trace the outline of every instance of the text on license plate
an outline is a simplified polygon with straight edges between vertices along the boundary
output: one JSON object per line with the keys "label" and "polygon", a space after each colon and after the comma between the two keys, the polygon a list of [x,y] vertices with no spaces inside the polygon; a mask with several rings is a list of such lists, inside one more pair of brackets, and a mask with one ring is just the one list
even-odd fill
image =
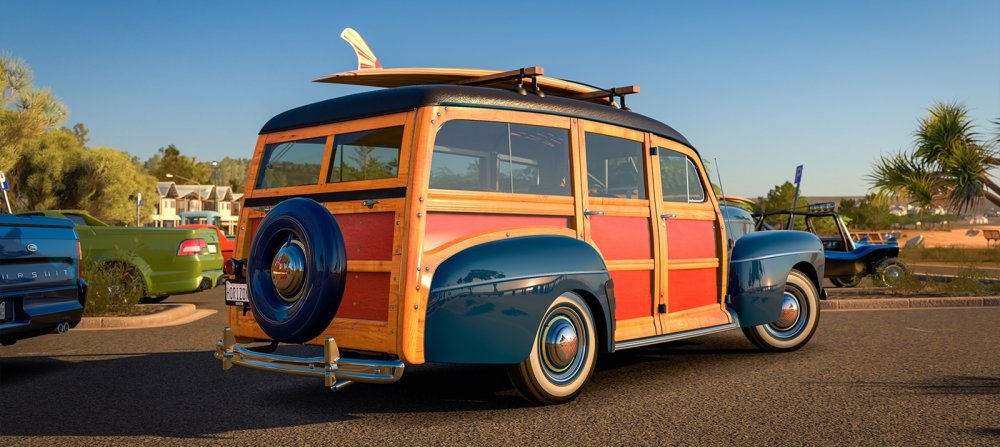
{"label": "text on license plate", "polygon": [[249,304],[249,298],[247,284],[243,283],[237,283],[227,282],[225,292],[225,304],[230,305],[234,305]]}
{"label": "text on license plate", "polygon": [[6,301],[4,301],[0,300],[0,323],[6,322],[7,318],[7,305]]}

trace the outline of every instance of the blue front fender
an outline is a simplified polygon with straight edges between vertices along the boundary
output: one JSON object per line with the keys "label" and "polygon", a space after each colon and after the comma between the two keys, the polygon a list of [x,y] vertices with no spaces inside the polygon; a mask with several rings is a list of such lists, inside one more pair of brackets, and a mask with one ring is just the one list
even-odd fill
{"label": "blue front fender", "polygon": [[435,270],[428,301],[425,332],[425,357],[428,362],[511,364],[523,361],[529,354],[542,318],[553,301],[562,293],[576,290],[587,302],[598,326],[598,340],[610,348],[612,340],[614,303],[610,287],[610,278],[603,260],[593,247],[584,242],[564,236],[531,236],[494,241],[466,249],[449,258]]}
{"label": "blue front fender", "polygon": [[820,292],[824,268],[824,255],[822,243],[818,237],[810,233],[798,231],[767,231],[748,234],[738,239],[731,255],[729,279],[729,293],[730,307],[737,315],[741,327],[747,327],[774,322],[779,318],[784,290],[788,275],[794,267],[810,277]]}

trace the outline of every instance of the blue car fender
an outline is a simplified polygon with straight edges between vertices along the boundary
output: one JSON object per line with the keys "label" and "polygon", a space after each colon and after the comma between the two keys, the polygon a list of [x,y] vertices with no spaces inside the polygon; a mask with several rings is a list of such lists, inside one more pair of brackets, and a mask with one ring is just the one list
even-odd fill
{"label": "blue car fender", "polygon": [[424,344],[425,357],[428,362],[482,364],[513,364],[523,361],[529,354],[541,321],[552,302],[562,293],[574,291],[583,296],[593,314],[599,343],[610,349],[612,343],[614,300],[609,274],[601,256],[591,245],[570,237],[546,235],[497,240],[468,248],[448,258],[435,270],[427,305]]}
{"label": "blue car fender", "polygon": [[797,269],[809,277],[818,291],[822,294],[822,280],[825,261],[822,243],[819,238],[810,233],[798,231],[767,231],[747,234],[736,241],[730,259],[728,300],[730,309],[735,312],[742,327],[751,327],[776,321],[780,315],[782,299],[788,275],[792,269]]}

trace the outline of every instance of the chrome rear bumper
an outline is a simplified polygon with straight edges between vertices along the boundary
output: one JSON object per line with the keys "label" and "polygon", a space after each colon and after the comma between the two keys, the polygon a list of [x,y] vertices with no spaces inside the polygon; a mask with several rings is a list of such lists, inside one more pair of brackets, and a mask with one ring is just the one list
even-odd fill
{"label": "chrome rear bumper", "polygon": [[216,343],[215,358],[222,361],[223,369],[227,370],[236,365],[267,371],[289,374],[323,378],[325,386],[335,391],[355,382],[386,384],[395,382],[401,378],[405,365],[398,360],[356,359],[341,358],[334,338],[326,338],[324,342],[324,355],[320,357],[309,357],[303,358],[258,352],[237,344],[230,327],[226,326],[223,331],[223,338]]}

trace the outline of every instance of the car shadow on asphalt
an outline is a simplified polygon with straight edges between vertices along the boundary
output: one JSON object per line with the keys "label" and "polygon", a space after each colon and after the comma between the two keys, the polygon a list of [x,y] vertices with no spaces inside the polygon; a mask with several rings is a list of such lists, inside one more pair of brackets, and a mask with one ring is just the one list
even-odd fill
{"label": "car shadow on asphalt", "polygon": [[[518,396],[509,383],[504,366],[427,364],[408,367],[401,381],[388,385],[355,384],[335,393],[324,388],[320,379],[276,374],[237,367],[225,372],[210,351],[150,353],[98,354],[45,357],[16,357],[0,359],[0,387],[5,397],[5,408],[17,410],[6,413],[0,434],[20,436],[157,436],[183,438],[224,438],[227,432],[249,429],[274,428],[349,421],[371,414],[499,411],[533,406]],[[758,351],[706,344],[682,342],[624,351],[600,358],[595,377],[625,381],[637,369],[654,368],[657,373],[671,374],[672,368],[704,365]]]}

